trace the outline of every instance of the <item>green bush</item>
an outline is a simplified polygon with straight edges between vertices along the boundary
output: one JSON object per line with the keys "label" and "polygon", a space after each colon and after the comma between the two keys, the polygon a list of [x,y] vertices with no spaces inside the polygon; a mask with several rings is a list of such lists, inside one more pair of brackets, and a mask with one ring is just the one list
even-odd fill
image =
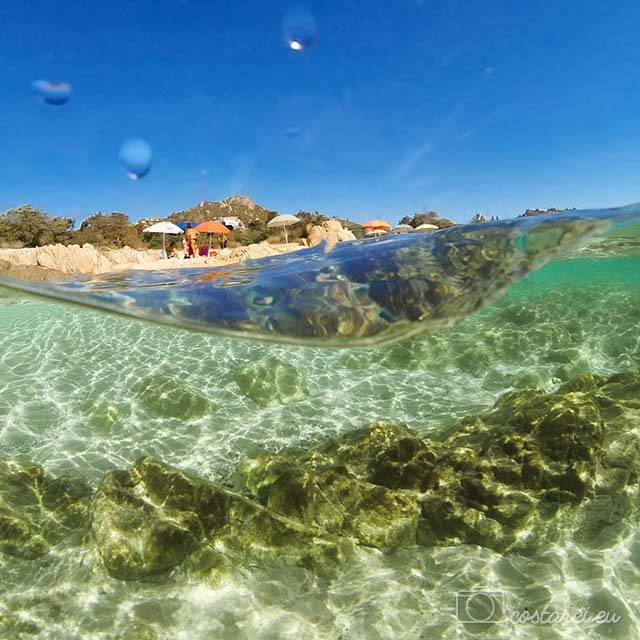
{"label": "green bush", "polygon": [[51,217],[44,212],[29,205],[25,205],[17,208],[10,209],[0,216],[0,243],[5,245],[31,247],[57,243],[67,244],[72,237],[74,220],[70,218],[58,217]]}
{"label": "green bush", "polygon": [[97,247],[114,248],[120,248],[126,246],[137,248],[148,246],[147,242],[154,240],[145,238],[139,226],[131,224],[127,215],[119,212],[98,213],[84,220],[75,235],[75,243],[82,244],[89,243]]}
{"label": "green bush", "polygon": [[440,228],[445,228],[455,226],[454,222],[446,218],[441,218],[438,212],[432,211],[422,211],[414,213],[412,216],[405,216],[400,220],[399,224],[407,224],[415,228],[423,224],[432,224]]}
{"label": "green bush", "polygon": [[266,222],[258,219],[250,220],[244,229],[231,231],[229,235],[229,246],[236,246],[247,245],[261,242],[267,239],[271,233],[271,231],[267,226]]}

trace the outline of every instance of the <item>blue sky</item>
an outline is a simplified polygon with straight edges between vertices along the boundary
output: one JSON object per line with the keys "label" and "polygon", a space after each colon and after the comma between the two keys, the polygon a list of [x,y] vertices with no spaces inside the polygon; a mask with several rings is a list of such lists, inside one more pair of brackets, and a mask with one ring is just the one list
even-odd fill
{"label": "blue sky", "polygon": [[[530,207],[601,207],[640,201],[640,3],[631,0],[601,1],[436,0],[328,1],[307,4],[318,25],[317,40],[303,52],[289,49],[283,35],[283,19],[297,3],[253,0],[136,0],[82,3],[72,0],[8,0],[0,4],[0,55],[3,99],[0,103],[0,209],[29,202],[54,214],[82,218],[97,210],[123,210],[134,218],[167,214],[205,199],[220,199],[235,193],[246,194],[267,207],[286,212],[309,209],[363,220],[378,215],[394,220],[423,206],[464,222],[476,211],[507,217]],[[148,176],[136,183],[128,179],[118,159],[119,145],[130,136],[146,138],[154,148],[154,164]],[[74,96],[65,106],[41,105],[29,88],[37,78],[71,82]]]}

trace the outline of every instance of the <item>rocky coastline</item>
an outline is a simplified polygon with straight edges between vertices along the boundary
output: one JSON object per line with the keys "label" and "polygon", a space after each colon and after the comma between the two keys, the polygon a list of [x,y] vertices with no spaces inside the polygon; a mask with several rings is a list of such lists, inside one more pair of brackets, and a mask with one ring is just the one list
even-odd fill
{"label": "rocky coastline", "polygon": [[150,250],[138,251],[127,246],[120,249],[102,250],[90,244],[78,245],[53,244],[34,248],[0,249],[0,274],[29,279],[59,279],[66,276],[99,274],[114,270],[117,266],[127,264],[139,264],[159,260],[159,252]]}
{"label": "rocky coastline", "polygon": [[208,258],[202,257],[190,260],[174,259],[162,259],[158,250],[141,251],[125,247],[121,249],[103,250],[89,244],[81,245],[50,245],[34,248],[0,249],[0,275],[30,280],[62,280],[78,276],[93,275],[131,270],[161,270],[181,268],[214,267],[246,260],[273,256],[302,248],[302,245],[273,245],[264,242],[256,244],[220,250],[216,257]]}
{"label": "rocky coastline", "polygon": [[308,243],[284,245],[277,245],[263,242],[219,250],[215,257],[189,260],[175,259],[171,260],[161,259],[159,250],[137,250],[126,246],[120,249],[100,249],[90,244],[78,245],[68,245],[56,244],[30,248],[0,249],[0,275],[29,280],[62,280],[74,276],[91,275],[130,270],[153,270],[217,266],[278,255],[324,242],[331,246],[340,241],[354,240],[355,236],[351,231],[344,229],[338,221],[327,221],[313,227],[310,232]]}

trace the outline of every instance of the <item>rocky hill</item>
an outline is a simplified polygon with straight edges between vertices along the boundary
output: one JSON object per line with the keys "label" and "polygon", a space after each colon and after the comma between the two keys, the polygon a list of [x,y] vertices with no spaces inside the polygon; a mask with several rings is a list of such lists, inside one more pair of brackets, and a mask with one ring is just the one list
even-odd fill
{"label": "rocky hill", "polygon": [[265,223],[279,213],[269,210],[254,202],[251,198],[241,195],[235,195],[220,201],[213,201],[205,200],[190,208],[182,211],[176,211],[169,216],[170,220],[177,222],[183,220],[195,222],[201,222],[222,217],[237,217],[246,225],[253,221]]}

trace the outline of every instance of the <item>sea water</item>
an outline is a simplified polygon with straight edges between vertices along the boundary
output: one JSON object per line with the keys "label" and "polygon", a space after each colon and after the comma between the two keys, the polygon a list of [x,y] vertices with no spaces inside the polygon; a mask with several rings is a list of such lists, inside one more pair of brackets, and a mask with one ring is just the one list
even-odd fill
{"label": "sea water", "polygon": [[[47,474],[80,476],[95,488],[108,470],[129,468],[143,454],[223,484],[229,480],[238,462],[256,452],[309,446],[379,420],[405,425],[425,437],[436,437],[465,416],[487,411],[502,394],[519,388],[550,391],[586,372],[605,376],[640,369],[640,255],[630,242],[608,239],[556,259],[511,286],[497,301],[451,326],[444,326],[386,345],[334,348],[261,342],[185,330],[8,291],[0,301],[0,457],[42,464]],[[389,554],[363,546],[330,577],[300,567],[257,564],[239,567],[215,582],[170,573],[154,579],[122,581],[107,574],[90,541],[80,545],[56,544],[46,555],[29,561],[0,552],[0,617],[6,637],[79,638],[345,638],[636,638],[640,632],[640,522],[636,484],[626,488],[633,507],[599,544],[561,534],[529,555],[464,544],[406,547]],[[460,618],[456,600],[475,589],[508,601],[509,612],[553,610],[561,617],[543,625],[522,617],[475,625]],[[264,368],[282,367],[282,373],[269,388],[241,385],[242,376],[259,375]],[[580,609],[607,612],[613,623],[576,620],[568,615]],[[144,286],[143,275],[124,287],[130,300]]]}

